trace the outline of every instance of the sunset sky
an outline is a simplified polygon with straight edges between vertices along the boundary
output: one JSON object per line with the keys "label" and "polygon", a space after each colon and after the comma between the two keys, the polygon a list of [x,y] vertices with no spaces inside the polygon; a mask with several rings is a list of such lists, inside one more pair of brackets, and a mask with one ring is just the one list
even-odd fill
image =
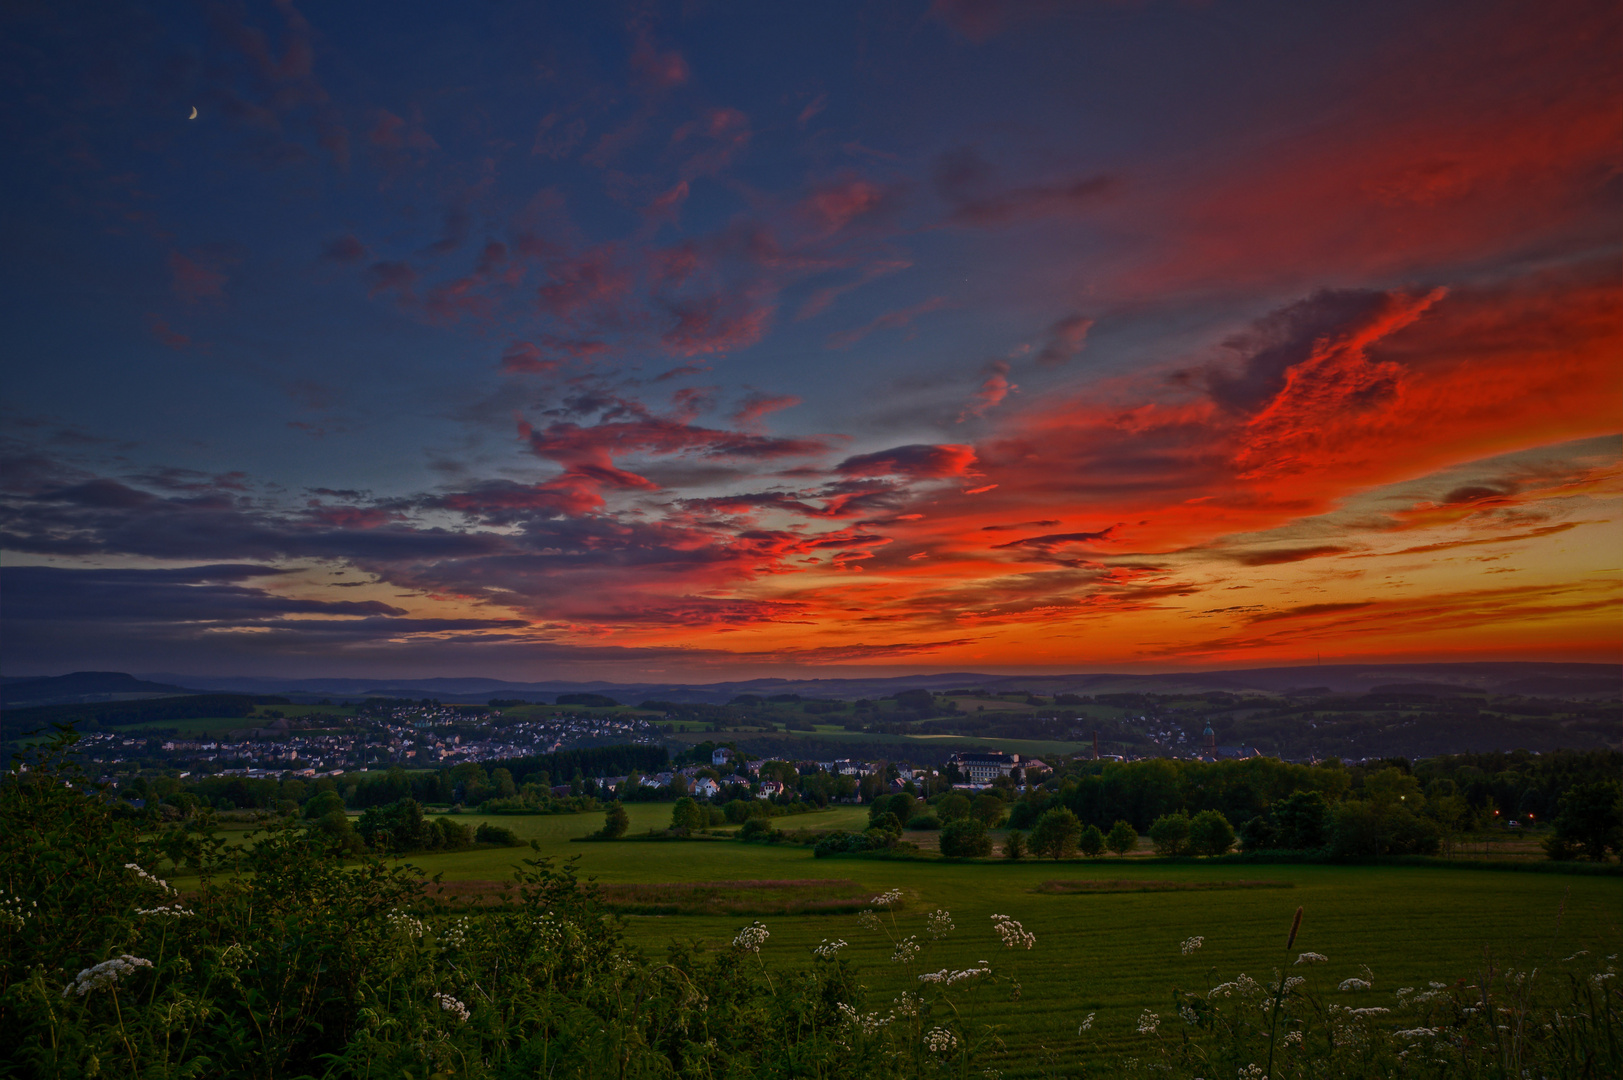
{"label": "sunset sky", "polygon": [[1163,670],[1374,660],[1623,659],[1623,260],[1623,8],[1614,2],[1087,2],[298,4],[294,2],[9,4],[0,21],[5,156],[0,600],[7,676],[76,671],[705,681],[762,675]]}

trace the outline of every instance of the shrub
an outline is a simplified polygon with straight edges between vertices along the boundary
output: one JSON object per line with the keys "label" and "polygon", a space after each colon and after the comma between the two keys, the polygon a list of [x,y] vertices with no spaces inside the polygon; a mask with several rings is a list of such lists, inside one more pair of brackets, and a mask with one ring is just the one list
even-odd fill
{"label": "shrub", "polygon": [[1555,824],[1556,838],[1564,850],[1581,853],[1585,858],[1604,862],[1608,849],[1623,856],[1623,786],[1615,782],[1593,782],[1573,787],[1562,796]]}
{"label": "shrub", "polygon": [[745,841],[754,841],[770,839],[777,835],[777,831],[766,820],[757,817],[746,821],[737,834],[738,839]]}
{"label": "shrub", "polygon": [[[510,828],[482,822],[474,833],[474,838],[477,842],[505,846],[519,846],[522,842],[515,832]],[[444,824],[453,824],[441,819]],[[467,826],[456,826],[465,829]]]}
{"label": "shrub", "polygon": [[941,797],[936,804],[936,813],[945,823],[956,819],[970,816],[972,804],[969,799],[961,792],[953,791]]}
{"label": "shrub", "polygon": [[977,797],[971,807],[971,814],[989,829],[996,829],[1008,816],[1007,803],[997,795],[986,791]]}
{"label": "shrub", "polygon": [[605,813],[605,821],[604,825],[597,835],[600,839],[611,840],[623,837],[629,828],[629,816],[624,805],[617,801],[610,804]]}
{"label": "shrub", "polygon": [[815,858],[823,858],[833,855],[870,850],[868,842],[864,834],[840,831],[827,834],[816,843],[813,853]]}
{"label": "shrub", "polygon": [[902,830],[902,822],[893,814],[888,812],[871,820],[870,829],[877,829],[890,834],[899,836]]}
{"label": "shrub", "polygon": [[982,821],[974,817],[964,817],[947,822],[942,828],[940,838],[940,850],[943,856],[954,858],[983,857],[991,853],[992,842]]}
{"label": "shrub", "polygon": [[930,811],[914,815],[907,820],[906,827],[911,830],[936,830],[942,827],[942,820]]}
{"label": "shrub", "polygon": [[1139,839],[1137,831],[1125,820],[1117,820],[1105,838],[1106,847],[1118,856],[1123,856],[1136,848]]}
{"label": "shrub", "polygon": [[1061,807],[1046,811],[1038,820],[1030,835],[1029,842],[1033,854],[1058,860],[1073,855],[1082,830],[1079,819],[1068,809]]}
{"label": "shrub", "polygon": [[1024,834],[1016,830],[1012,830],[1006,835],[1002,850],[1005,858],[1018,861],[1026,856],[1027,852]]}
{"label": "shrub", "polygon": [[1188,840],[1190,852],[1197,855],[1212,856],[1226,854],[1234,844],[1235,834],[1231,825],[1221,813],[1215,810],[1205,810],[1197,814],[1190,822]]}
{"label": "shrub", "polygon": [[1077,839],[1077,848],[1083,855],[1091,857],[1100,855],[1104,851],[1105,837],[1096,825],[1090,824],[1083,828]]}
{"label": "shrub", "polygon": [[[343,799],[335,791],[325,790],[315,793],[304,805],[303,812],[305,817],[312,820],[319,819],[334,810],[342,811],[344,807]],[[173,796],[167,801],[175,801]]]}
{"label": "shrub", "polygon": [[1157,854],[1163,856],[1172,856],[1185,854],[1188,848],[1191,822],[1187,814],[1181,810],[1174,813],[1165,814],[1155,820],[1150,827],[1149,836]]}

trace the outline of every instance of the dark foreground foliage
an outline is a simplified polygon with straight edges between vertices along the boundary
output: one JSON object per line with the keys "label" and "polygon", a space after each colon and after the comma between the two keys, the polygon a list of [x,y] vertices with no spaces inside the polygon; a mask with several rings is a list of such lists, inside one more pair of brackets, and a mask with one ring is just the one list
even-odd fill
{"label": "dark foreground foliage", "polygon": [[[242,846],[178,827],[160,833],[119,812],[62,757],[72,738],[64,735],[46,759],[0,781],[0,1076],[193,1078],[401,1077],[696,1078],[973,1077],[1020,1074],[1286,1077],[1610,1077],[1623,1074],[1617,957],[1573,956],[1543,972],[1504,970],[1493,964],[1454,982],[1379,994],[1365,981],[1320,988],[1293,974],[1314,957],[1281,955],[1282,976],[1236,977],[1138,1019],[1137,1050],[1122,1058],[1061,1061],[1006,1046],[976,1011],[994,995],[1020,997],[1017,963],[1037,942],[1015,919],[994,915],[999,964],[931,971],[934,945],[955,930],[949,913],[937,909],[918,926],[899,920],[900,891],[872,898],[857,927],[887,936],[910,990],[868,1009],[855,970],[839,957],[844,941],[826,941],[794,970],[766,963],[768,928],[753,922],[722,950],[674,945],[659,957],[629,947],[607,900],[567,864],[523,859],[499,904],[462,914],[429,901],[419,872],[372,857],[353,858],[309,820],[280,819]],[[162,879],[186,867],[184,891]]]}

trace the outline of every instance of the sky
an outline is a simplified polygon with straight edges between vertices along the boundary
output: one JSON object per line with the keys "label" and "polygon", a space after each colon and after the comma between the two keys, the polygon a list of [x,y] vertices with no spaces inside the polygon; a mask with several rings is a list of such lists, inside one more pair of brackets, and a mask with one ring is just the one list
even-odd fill
{"label": "sky", "polygon": [[0,17],[1,265],[0,665],[10,677],[87,669],[239,675],[704,681],[779,675],[1168,670],[1366,661],[1619,660],[1623,394],[1623,9],[1614,3],[954,0],[874,3],[125,3],[9,3]]}

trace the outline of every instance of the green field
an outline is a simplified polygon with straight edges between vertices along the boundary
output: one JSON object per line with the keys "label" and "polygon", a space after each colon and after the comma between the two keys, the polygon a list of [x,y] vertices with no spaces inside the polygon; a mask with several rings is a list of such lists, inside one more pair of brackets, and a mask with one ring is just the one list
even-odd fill
{"label": "green field", "polygon": [[[1244,972],[1265,980],[1284,958],[1285,932],[1298,904],[1306,910],[1296,949],[1326,953],[1331,962],[1310,972],[1318,985],[1330,988],[1370,966],[1374,990],[1333,996],[1361,1006],[1389,1003],[1392,990],[1471,975],[1484,960],[1530,967],[1584,948],[1612,954],[1623,944],[1623,878],[1433,868],[1161,863],[1144,858],[970,863],[812,858],[809,848],[714,842],[570,843],[600,825],[597,815],[466,817],[464,823],[495,820],[540,843],[543,854],[578,859],[579,872],[604,884],[747,881],[793,882],[804,894],[826,879],[830,898],[850,894],[850,883],[873,893],[899,887],[906,895],[898,932],[925,938],[923,915],[939,907],[951,912],[957,929],[916,964],[913,973],[988,961],[1018,974],[1022,999],[979,1003],[983,1020],[999,1025],[1012,1053],[998,1066],[1008,1077],[1033,1073],[1039,1045],[1072,1062],[1080,1055],[1132,1045],[1135,1020],[1146,1007],[1166,1013],[1173,987],[1201,989]],[[762,956],[785,967],[810,962],[810,948],[825,938],[844,938],[869,990],[870,1009],[887,1003],[914,979],[890,961],[890,943],[860,927],[852,914],[626,916],[631,939],[655,953],[675,938],[725,947],[739,928],[759,916],[773,934]],[[526,850],[484,849],[407,859],[449,881],[498,880]],[[843,807],[777,820],[784,829],[854,827],[867,820],[862,807]],[[1014,955],[1001,948],[989,921],[994,912],[1018,918],[1036,937],[1036,949]],[[670,804],[631,804],[632,834],[668,823]],[[1205,936],[1205,948],[1186,958],[1178,943],[1193,935]],[[1089,1011],[1099,1014],[1092,1031],[1079,1038],[1077,1027]],[[1044,887],[1053,881],[1095,883]]]}

